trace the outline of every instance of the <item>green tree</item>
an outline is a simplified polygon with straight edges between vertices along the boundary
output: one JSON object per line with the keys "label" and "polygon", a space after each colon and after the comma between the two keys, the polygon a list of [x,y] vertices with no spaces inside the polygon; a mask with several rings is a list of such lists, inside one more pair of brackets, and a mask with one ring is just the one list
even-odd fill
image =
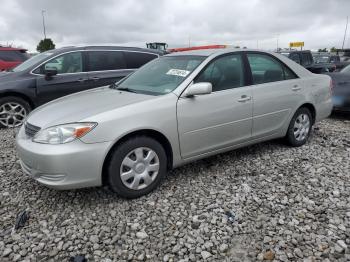
{"label": "green tree", "polygon": [[44,52],[48,50],[55,49],[55,45],[51,39],[50,38],[46,38],[42,40],[41,40],[37,46],[37,51],[40,52]]}
{"label": "green tree", "polygon": [[337,48],[336,47],[332,47],[330,50],[330,52],[336,53],[337,52]]}
{"label": "green tree", "polygon": [[318,52],[328,52],[327,48],[323,48],[325,49],[318,49]]}

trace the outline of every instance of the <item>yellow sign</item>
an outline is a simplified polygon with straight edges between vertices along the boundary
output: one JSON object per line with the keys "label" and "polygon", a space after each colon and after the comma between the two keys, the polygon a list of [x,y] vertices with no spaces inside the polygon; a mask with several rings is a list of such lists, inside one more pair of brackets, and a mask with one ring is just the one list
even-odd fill
{"label": "yellow sign", "polygon": [[289,46],[290,44],[290,47],[303,47],[304,46],[304,42],[290,42]]}

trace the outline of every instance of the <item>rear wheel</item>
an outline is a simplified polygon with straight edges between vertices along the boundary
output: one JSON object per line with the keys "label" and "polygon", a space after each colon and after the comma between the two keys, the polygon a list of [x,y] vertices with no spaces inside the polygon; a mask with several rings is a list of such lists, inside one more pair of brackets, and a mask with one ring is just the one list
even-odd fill
{"label": "rear wheel", "polygon": [[23,124],[24,120],[31,110],[31,108],[28,102],[21,98],[14,96],[10,96],[6,97],[0,98],[0,127],[10,128],[11,127],[17,127]]}
{"label": "rear wheel", "polygon": [[296,147],[301,146],[305,144],[310,134],[312,127],[312,116],[310,110],[306,108],[303,107],[298,109],[296,113],[294,115],[290,123],[286,137],[288,143],[292,146]]}
{"label": "rear wheel", "polygon": [[149,137],[143,136],[137,136],[124,142],[115,149],[112,153],[107,167],[108,183],[111,189],[122,197],[129,198],[137,198],[150,192],[158,186],[166,174],[167,170],[167,159],[165,151],[161,144],[157,141]]}

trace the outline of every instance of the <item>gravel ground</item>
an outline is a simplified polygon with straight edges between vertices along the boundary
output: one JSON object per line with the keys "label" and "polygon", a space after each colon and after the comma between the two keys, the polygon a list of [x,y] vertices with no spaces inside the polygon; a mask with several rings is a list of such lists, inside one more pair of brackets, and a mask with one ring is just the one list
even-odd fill
{"label": "gravel ground", "polygon": [[[55,191],[40,185],[22,173],[16,156],[12,130],[0,130],[1,151],[0,156],[0,261],[67,261],[70,257],[81,254],[91,261],[121,261],[125,260],[154,261],[246,261],[263,260],[288,261],[350,261],[350,118],[332,118],[318,123],[308,144],[299,148],[289,148],[279,141],[264,143],[241,149],[190,164],[172,171],[160,188],[147,196],[134,200],[120,199],[105,188],[96,188],[71,191]],[[26,208],[31,216],[25,226],[17,230],[13,229],[17,214]]]}

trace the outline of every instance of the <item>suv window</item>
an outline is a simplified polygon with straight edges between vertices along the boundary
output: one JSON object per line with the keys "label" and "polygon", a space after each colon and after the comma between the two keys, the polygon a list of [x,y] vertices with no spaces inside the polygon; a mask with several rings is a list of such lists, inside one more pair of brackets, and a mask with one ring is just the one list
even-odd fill
{"label": "suv window", "polygon": [[248,59],[250,66],[253,80],[253,84],[259,84],[280,81],[287,79],[293,79],[298,77],[292,71],[277,60],[268,55],[262,54],[247,54]]}
{"label": "suv window", "polygon": [[80,52],[72,52],[70,53],[64,54],[50,60],[41,66],[37,69],[33,71],[33,73],[42,74],[44,74],[47,69],[56,69],[58,74],[73,73],[83,72],[82,53]]}
{"label": "suv window", "polygon": [[302,59],[302,65],[307,66],[312,64],[311,55],[307,53],[301,53]]}
{"label": "suv window", "polygon": [[299,64],[301,64],[301,63],[300,59],[299,54],[295,53],[291,53],[289,57],[290,59]]}
{"label": "suv window", "polygon": [[127,64],[127,68],[130,69],[135,69],[140,67],[152,60],[158,57],[156,54],[145,53],[139,52],[126,52],[128,51],[124,52],[126,58]]}
{"label": "suv window", "polygon": [[27,58],[25,54],[19,51],[1,51],[0,49],[0,60],[1,60],[9,62],[25,61]]}
{"label": "suv window", "polygon": [[210,82],[213,88],[213,92],[223,90],[244,86],[244,74],[243,67],[242,58],[240,54],[234,54],[232,55],[227,55],[219,58],[210,63],[196,78],[195,82]]}
{"label": "suv window", "polygon": [[126,69],[126,63],[124,57],[123,52],[119,51],[89,51],[88,54],[88,59],[89,71],[100,71],[111,70]]}

